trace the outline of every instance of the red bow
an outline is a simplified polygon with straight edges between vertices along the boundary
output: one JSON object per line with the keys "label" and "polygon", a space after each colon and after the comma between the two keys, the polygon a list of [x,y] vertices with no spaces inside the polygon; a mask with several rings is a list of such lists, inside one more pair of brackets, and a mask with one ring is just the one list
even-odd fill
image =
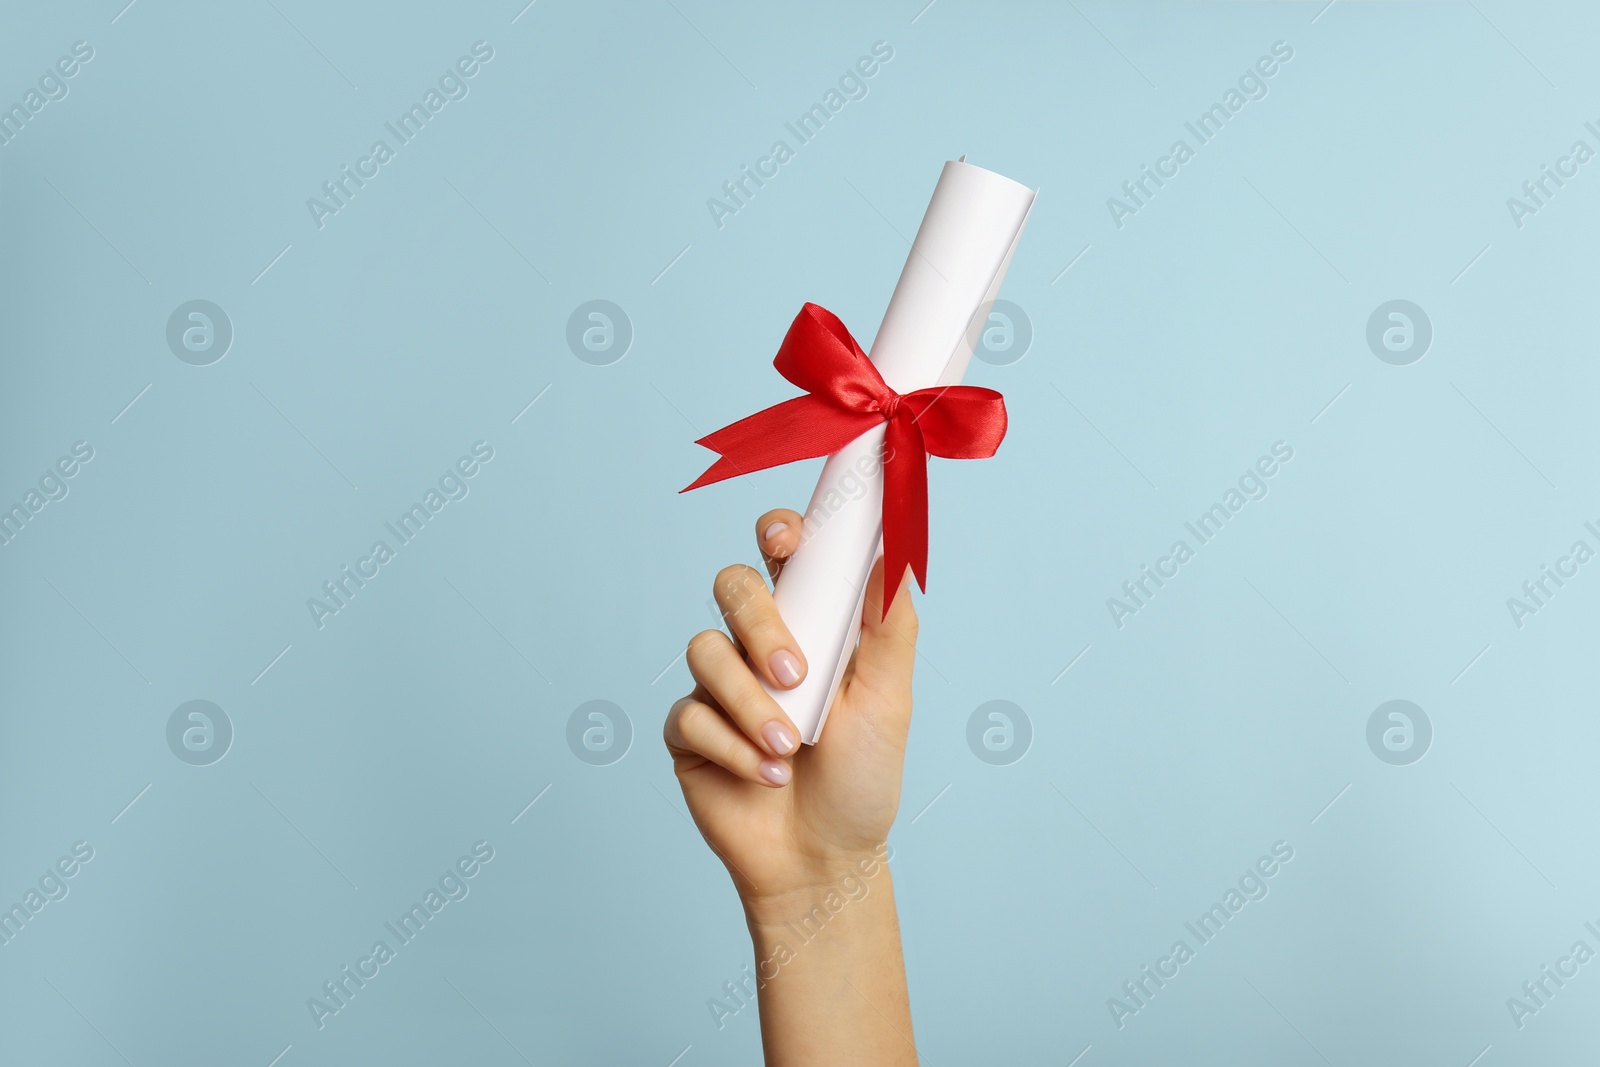
{"label": "red bow", "polygon": [[883,540],[886,560],[884,618],[908,564],[924,593],[928,538],[927,454],[959,459],[992,457],[1006,433],[1007,418],[1002,395],[990,389],[957,385],[896,393],[887,384],[837,316],[815,304],[807,302],[792,324],[773,362],[779,373],[809,394],[777,404],[696,441],[722,456],[683,492],[738,475],[805,459],[830,455],[875,426],[887,422],[884,461]]}

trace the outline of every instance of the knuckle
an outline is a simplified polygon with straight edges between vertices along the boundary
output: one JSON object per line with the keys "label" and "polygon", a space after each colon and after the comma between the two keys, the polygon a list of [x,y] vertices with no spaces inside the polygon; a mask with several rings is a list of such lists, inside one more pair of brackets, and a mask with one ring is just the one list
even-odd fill
{"label": "knuckle", "polygon": [[719,571],[715,580],[714,588],[719,600],[724,602],[726,608],[729,604],[740,606],[746,602],[760,590],[765,590],[765,580],[755,569],[745,564],[732,564]]}
{"label": "knuckle", "polygon": [[916,612],[908,612],[904,621],[899,628],[901,632],[909,643],[915,644],[918,638],[920,624]]}
{"label": "knuckle", "polygon": [[714,708],[700,701],[690,701],[680,709],[677,730],[680,747],[717,761],[721,750],[725,745],[718,720],[721,716]]}
{"label": "knuckle", "polygon": [[756,765],[757,761],[752,759],[748,744],[737,738],[731,738],[724,746],[720,761],[722,766],[736,773],[753,778],[758,773]]}
{"label": "knuckle", "polygon": [[708,629],[698,633],[691,638],[687,646],[687,655],[690,660],[697,661],[703,661],[709,655],[713,654],[727,639],[725,634],[719,630]]}
{"label": "knuckle", "polygon": [[891,639],[903,647],[906,655],[912,657],[916,656],[916,647],[918,639],[918,630],[915,624],[904,626],[897,626],[890,634]]}
{"label": "knuckle", "polygon": [[736,729],[743,729],[743,724],[751,719],[757,694],[763,695],[756,678],[740,660],[740,669],[722,680],[724,684],[717,694],[717,714],[733,724]]}
{"label": "knuckle", "polygon": [[677,709],[677,735],[692,747],[692,738],[702,723],[703,717],[709,710],[706,706],[696,701],[690,701],[686,702]]}
{"label": "knuckle", "polygon": [[763,649],[788,643],[786,630],[774,612],[762,611],[753,614],[747,621],[743,631],[747,646],[751,646],[753,651],[758,646]]}
{"label": "knuckle", "polygon": [[670,706],[663,722],[662,732],[665,743],[670,747],[682,743],[681,720],[686,708],[694,703],[691,697],[686,696],[680,699]]}

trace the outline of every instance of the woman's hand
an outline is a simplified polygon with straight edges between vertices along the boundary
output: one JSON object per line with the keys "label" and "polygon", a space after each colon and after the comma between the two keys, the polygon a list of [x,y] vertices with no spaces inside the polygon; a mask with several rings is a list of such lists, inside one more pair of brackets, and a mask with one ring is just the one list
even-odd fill
{"label": "woman's hand", "polygon": [[[882,620],[883,561],[880,557],[868,580],[860,641],[830,711],[821,744],[802,747],[795,725],[757,681],[788,689],[798,684],[808,670],[804,656],[779,616],[765,579],[753,568],[736,564],[718,572],[713,591],[734,639],[719,630],[706,630],[690,640],[687,659],[697,688],[672,706],[663,731],[687,804],[704,837],[730,870],[752,924],[779,924],[813,907],[816,893],[861,872],[860,862],[879,859],[899,803],[904,752],[910,717],[917,620],[909,590],[902,588],[886,620]],[[799,545],[803,519],[795,511],[782,509],[768,512],[756,522],[757,539],[772,578]]]}
{"label": "woman's hand", "polygon": [[[914,1067],[917,1063],[894,897],[884,846],[898,807],[918,625],[909,590],[903,588],[883,620],[883,563],[880,558],[868,580],[860,639],[828,716],[821,744],[804,748],[793,723],[759,684],[761,680],[787,690],[800,682],[808,668],[760,573],[739,564],[718,572],[714,592],[733,637],[714,629],[697,634],[689,643],[688,662],[697,687],[670,709],[663,732],[687,803],[703,836],[728,867],[743,901],[755,951],[754,991],[758,994],[765,1057],[769,1067],[827,1064]],[[778,509],[757,520],[758,541],[773,579],[800,543],[801,515]]]}

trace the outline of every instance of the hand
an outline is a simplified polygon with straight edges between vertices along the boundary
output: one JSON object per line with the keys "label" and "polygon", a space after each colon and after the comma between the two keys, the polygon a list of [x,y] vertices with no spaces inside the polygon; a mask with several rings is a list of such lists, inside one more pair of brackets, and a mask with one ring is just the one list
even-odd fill
{"label": "hand", "polygon": [[[707,842],[729,868],[752,923],[784,923],[791,911],[810,908],[814,891],[852,873],[866,857],[879,858],[898,807],[905,745],[911,712],[911,683],[918,624],[909,589],[901,587],[886,620],[881,620],[884,575],[881,557],[868,578],[860,639],[830,711],[820,744],[802,747],[795,725],[757,681],[793,689],[808,670],[803,654],[779,615],[765,580],[751,567],[736,564],[718,572],[713,590],[734,639],[719,630],[706,630],[689,641],[687,660],[697,688],[670,708],[663,731],[687,805]],[[791,509],[766,512],[756,523],[758,543],[773,579],[799,544],[803,518]]]}

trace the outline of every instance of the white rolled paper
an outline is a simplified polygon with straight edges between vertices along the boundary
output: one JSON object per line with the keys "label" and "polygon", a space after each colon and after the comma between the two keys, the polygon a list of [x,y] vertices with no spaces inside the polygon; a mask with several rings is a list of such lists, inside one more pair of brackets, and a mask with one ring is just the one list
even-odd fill
{"label": "white rolled paper", "polygon": [[[946,162],[868,357],[886,382],[897,393],[960,383],[984,321],[974,319],[994,301],[1035,197],[1034,191],[1001,175],[958,161]],[[775,604],[808,661],[807,677],[792,690],[767,689],[796,724],[805,744],[817,741],[858,638],[867,577],[882,548],[882,448],[886,429],[879,425],[828,458],[805,515],[800,547],[786,563],[775,588]]]}

